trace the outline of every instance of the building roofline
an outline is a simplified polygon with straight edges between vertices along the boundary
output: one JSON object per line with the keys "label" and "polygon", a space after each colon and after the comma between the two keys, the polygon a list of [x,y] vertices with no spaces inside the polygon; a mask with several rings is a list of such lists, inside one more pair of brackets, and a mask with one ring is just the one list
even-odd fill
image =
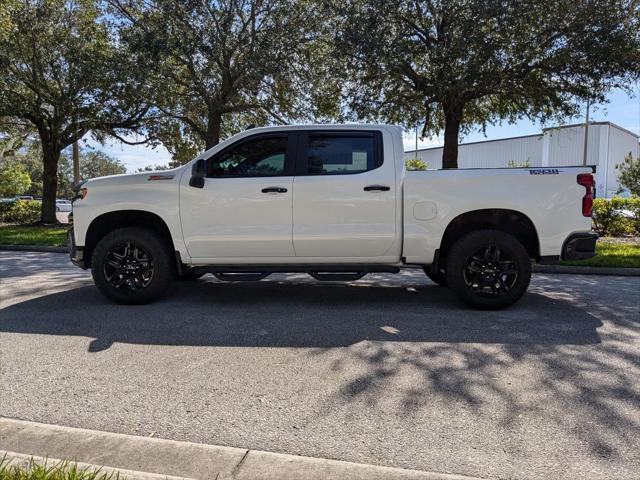
{"label": "building roofline", "polygon": [[[547,127],[542,129],[542,133],[536,134],[509,137],[497,139],[483,140],[465,143],[460,143],[459,146],[463,146],[481,144],[502,141],[536,137],[542,137],[546,131],[566,128],[579,127],[584,126],[584,123],[564,125],[553,127]],[[589,125],[608,125],[636,137],[640,141],[640,135],[637,134],[616,124],[609,121],[600,121],[596,122],[589,122]],[[443,148],[443,146],[436,146],[432,147],[406,150],[404,153],[418,152],[439,149]]]}
{"label": "building roofline", "polygon": [[[617,128],[617,129],[625,132],[639,139],[640,139],[640,135],[637,134],[631,131],[612,122],[608,121],[597,121],[595,122],[589,122],[589,125],[607,125],[611,127]],[[582,127],[586,124],[582,123],[577,123],[575,124],[571,124],[554,127],[547,127],[542,129],[543,132],[550,130],[555,130],[565,128]]]}
{"label": "building roofline", "polygon": [[[526,138],[541,137],[544,135],[541,133],[537,134],[534,134],[517,136],[513,137],[508,137],[497,139],[482,140],[473,142],[463,143],[459,144],[459,146],[463,146],[489,143],[503,141],[521,139]],[[405,153],[416,152],[438,149],[444,146],[435,146],[431,147],[421,148],[417,150],[415,149],[406,150]]]}

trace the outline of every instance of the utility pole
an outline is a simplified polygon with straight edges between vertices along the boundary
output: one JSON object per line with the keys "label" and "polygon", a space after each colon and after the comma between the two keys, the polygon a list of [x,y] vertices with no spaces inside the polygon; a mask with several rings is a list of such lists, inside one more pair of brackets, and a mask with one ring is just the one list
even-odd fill
{"label": "utility pole", "polygon": [[416,125],[415,134],[415,158],[418,158],[418,125]]}
{"label": "utility pole", "polygon": [[585,121],[585,131],[584,142],[583,161],[583,165],[586,166],[587,165],[588,143],[589,118],[590,103],[590,99],[588,100],[587,101],[587,105]]}
{"label": "utility pole", "polygon": [[79,148],[77,142],[73,142],[72,147],[72,155],[73,171],[73,175],[74,185],[77,185],[80,181],[80,177],[79,154]]}

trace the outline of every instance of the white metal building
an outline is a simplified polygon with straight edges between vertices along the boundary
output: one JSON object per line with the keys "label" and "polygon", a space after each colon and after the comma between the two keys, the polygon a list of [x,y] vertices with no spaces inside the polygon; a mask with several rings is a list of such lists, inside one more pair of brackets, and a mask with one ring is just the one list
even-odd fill
{"label": "white metal building", "polygon": [[[510,161],[520,164],[528,162],[530,166],[570,166],[583,164],[585,124],[545,128],[541,134],[461,144],[459,148],[458,168],[495,168],[506,167]],[[634,157],[640,156],[639,136],[623,128],[609,122],[595,122],[588,125],[587,165],[596,165],[596,193],[598,197],[612,197],[619,189],[617,166],[630,151]],[[417,157],[427,162],[429,170],[442,168],[442,147],[405,151],[405,159]]]}

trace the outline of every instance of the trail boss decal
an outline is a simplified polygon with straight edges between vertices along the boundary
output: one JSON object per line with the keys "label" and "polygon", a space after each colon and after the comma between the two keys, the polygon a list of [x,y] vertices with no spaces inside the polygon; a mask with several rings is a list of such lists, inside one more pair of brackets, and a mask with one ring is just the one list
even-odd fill
{"label": "trail boss decal", "polygon": [[529,169],[530,175],[552,175],[559,174],[561,170],[553,168],[549,168],[547,169]]}
{"label": "trail boss decal", "polygon": [[151,175],[148,177],[148,181],[167,180],[171,180],[173,179],[175,175],[171,174],[157,174],[155,175]]}

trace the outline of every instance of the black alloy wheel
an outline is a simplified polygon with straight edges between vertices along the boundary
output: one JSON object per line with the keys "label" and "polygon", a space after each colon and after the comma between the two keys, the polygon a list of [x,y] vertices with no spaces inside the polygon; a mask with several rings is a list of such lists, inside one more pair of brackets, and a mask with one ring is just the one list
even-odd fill
{"label": "black alloy wheel", "polygon": [[454,243],[447,253],[446,268],[445,272],[448,285],[459,298],[470,306],[480,309],[501,309],[511,305],[523,296],[527,289],[531,278],[531,260],[528,253],[520,241],[513,236],[502,231],[494,230],[478,230],[464,236]]}
{"label": "black alloy wheel", "polygon": [[166,240],[153,230],[135,227],[125,227],[110,232],[99,241],[93,252],[91,263],[92,274],[95,284],[103,295],[117,303],[126,304],[144,304],[161,297],[175,276],[175,258],[172,254],[171,246]]}
{"label": "black alloy wheel", "polygon": [[496,297],[511,290],[515,286],[518,275],[515,261],[506,251],[495,244],[490,244],[480,249],[466,259],[463,276],[466,285],[477,294],[492,297]]}
{"label": "black alloy wheel", "polygon": [[104,273],[106,281],[114,288],[124,288],[135,291],[147,288],[153,279],[154,273],[154,263],[153,258],[149,252],[142,247],[128,241],[115,245],[107,251],[104,263]]}

